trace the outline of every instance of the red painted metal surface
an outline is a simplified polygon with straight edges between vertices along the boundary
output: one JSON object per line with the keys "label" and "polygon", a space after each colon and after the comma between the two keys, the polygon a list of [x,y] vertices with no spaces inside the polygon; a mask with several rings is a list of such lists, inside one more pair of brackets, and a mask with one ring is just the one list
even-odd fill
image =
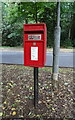
{"label": "red painted metal surface", "polygon": [[24,24],[24,66],[35,67],[44,67],[46,60],[46,40],[47,36],[46,31],[47,33],[46,28],[46,24],[44,23],[37,23],[35,24]]}

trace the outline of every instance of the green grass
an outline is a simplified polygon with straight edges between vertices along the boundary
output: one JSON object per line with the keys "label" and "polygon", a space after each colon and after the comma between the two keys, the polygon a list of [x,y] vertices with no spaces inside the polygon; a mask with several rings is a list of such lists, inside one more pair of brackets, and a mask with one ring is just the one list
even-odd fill
{"label": "green grass", "polygon": [[24,69],[33,70],[33,67],[27,67],[23,65],[16,65],[16,68],[20,69]]}
{"label": "green grass", "polygon": [[[34,67],[28,67],[21,65],[15,67],[18,69],[25,69],[30,70],[34,70]],[[46,71],[50,71],[51,72],[52,71],[52,67],[40,67],[38,68],[40,72],[41,71],[43,70]]]}
{"label": "green grass", "polygon": [[44,71],[48,71],[52,72],[52,67],[41,67],[40,66],[39,71],[44,70]]}
{"label": "green grass", "polygon": [[[0,48],[24,48],[21,46],[12,47],[8,46],[0,46]],[[73,47],[72,46],[68,46],[66,47],[61,47],[59,48],[66,49],[73,49]],[[48,47],[46,48],[51,49],[53,47]]]}
{"label": "green grass", "polygon": [[73,47],[71,46],[68,46],[64,47],[60,47],[63,49],[73,49]]}
{"label": "green grass", "polygon": [[[74,71],[73,70],[73,68],[59,68],[59,73],[70,72]],[[39,67],[39,72],[42,71],[47,71],[52,73],[52,67]],[[22,65],[16,65],[17,70],[18,69],[21,69],[34,70],[33,67],[26,67]]]}
{"label": "green grass", "polygon": [[0,48],[24,48],[20,46],[13,47],[7,46],[6,46],[0,46]]}
{"label": "green grass", "polygon": [[73,68],[59,68],[59,71],[60,73],[71,72],[73,71]]}
{"label": "green grass", "polygon": [[13,47],[5,46],[0,46],[0,48],[15,48],[17,47]]}

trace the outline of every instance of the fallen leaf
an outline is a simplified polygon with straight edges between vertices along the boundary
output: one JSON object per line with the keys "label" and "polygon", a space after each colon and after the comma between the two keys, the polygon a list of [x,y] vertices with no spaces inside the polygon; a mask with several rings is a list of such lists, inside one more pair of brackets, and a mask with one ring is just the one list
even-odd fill
{"label": "fallen leaf", "polygon": [[5,100],[4,104],[7,104]]}
{"label": "fallen leaf", "polygon": [[65,86],[69,85],[67,84],[69,83],[64,83]]}
{"label": "fallen leaf", "polygon": [[13,110],[12,115],[16,115],[16,112],[14,111]]}
{"label": "fallen leaf", "polygon": [[17,110],[14,108],[10,109],[13,110]]}
{"label": "fallen leaf", "polygon": [[0,118],[3,114],[2,111],[1,113],[0,111]]}
{"label": "fallen leaf", "polygon": [[54,110],[56,109],[52,108],[53,111],[56,111]]}

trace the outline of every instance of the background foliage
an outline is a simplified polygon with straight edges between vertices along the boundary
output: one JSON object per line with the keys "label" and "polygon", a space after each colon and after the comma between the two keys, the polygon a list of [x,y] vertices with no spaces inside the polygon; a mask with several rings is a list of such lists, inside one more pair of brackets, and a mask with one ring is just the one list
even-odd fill
{"label": "background foliage", "polygon": [[[26,23],[37,23],[35,22],[42,23],[46,23],[47,27],[47,45],[48,47],[52,47],[53,45],[54,36],[54,32],[56,24],[56,19],[57,15],[56,10],[56,3],[54,2],[35,2],[37,3],[31,2],[24,2],[26,3],[18,2],[14,2],[12,3],[3,3],[2,5],[3,11],[2,13],[3,17],[2,36],[3,34],[2,41],[2,46],[22,46],[23,44],[23,24]],[[74,29],[75,31],[75,2],[61,2],[61,47],[71,47],[75,46],[74,44],[75,38]]]}

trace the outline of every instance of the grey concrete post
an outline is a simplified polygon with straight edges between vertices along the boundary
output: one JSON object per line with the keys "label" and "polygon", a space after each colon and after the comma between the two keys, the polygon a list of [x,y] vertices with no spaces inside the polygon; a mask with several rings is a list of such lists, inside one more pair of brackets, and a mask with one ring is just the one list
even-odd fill
{"label": "grey concrete post", "polygon": [[53,80],[58,80],[58,75],[59,71],[58,73],[59,69],[59,58],[60,44],[60,31],[61,33],[60,24],[60,0],[58,0],[57,5],[57,26],[55,28],[54,36],[54,40],[53,53],[53,72],[52,76]]}
{"label": "grey concrete post", "polygon": [[58,76],[59,62],[59,58],[60,44],[60,30],[61,32],[60,27],[61,26],[57,26],[55,29],[54,38],[54,42],[53,55],[53,78],[54,80],[58,80]]}

